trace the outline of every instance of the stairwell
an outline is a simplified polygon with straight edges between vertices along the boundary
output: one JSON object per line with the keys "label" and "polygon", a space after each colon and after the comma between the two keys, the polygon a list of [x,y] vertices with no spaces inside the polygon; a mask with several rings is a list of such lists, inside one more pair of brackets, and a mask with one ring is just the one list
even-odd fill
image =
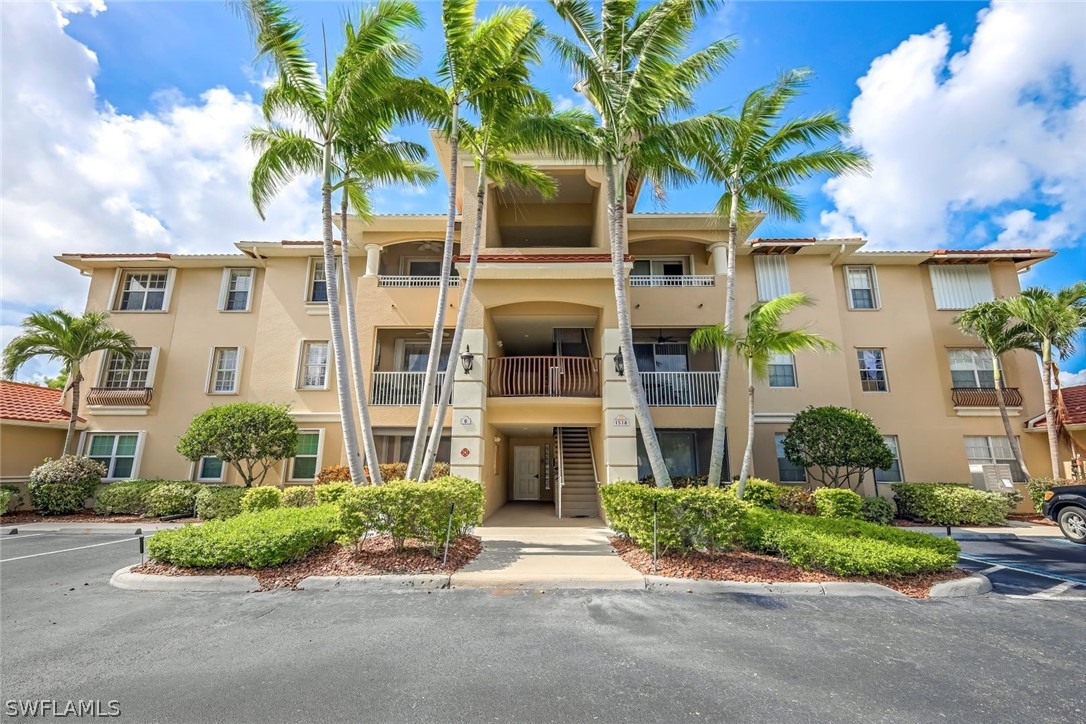
{"label": "stairwell", "polygon": [[590,439],[587,428],[560,428],[558,432],[561,442],[563,484],[560,491],[561,497],[561,514],[563,518],[586,517],[597,517],[597,485]]}

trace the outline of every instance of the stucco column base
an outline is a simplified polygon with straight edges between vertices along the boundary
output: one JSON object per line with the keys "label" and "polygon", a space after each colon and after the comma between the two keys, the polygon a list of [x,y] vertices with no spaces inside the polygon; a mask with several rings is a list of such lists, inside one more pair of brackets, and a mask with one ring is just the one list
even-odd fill
{"label": "stucco column base", "polygon": [[[632,400],[626,379],[615,371],[615,358],[619,345],[618,329],[604,329],[602,336],[602,358],[601,362],[603,425],[603,452],[606,482],[637,480],[636,418]],[[636,374],[636,360],[624,360],[625,374]]]}

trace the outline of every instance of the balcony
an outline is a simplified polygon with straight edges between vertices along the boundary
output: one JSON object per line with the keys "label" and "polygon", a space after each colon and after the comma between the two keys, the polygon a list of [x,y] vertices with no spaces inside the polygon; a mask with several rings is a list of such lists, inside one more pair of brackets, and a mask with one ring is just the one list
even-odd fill
{"label": "balcony", "polygon": [[86,399],[88,405],[97,406],[149,406],[152,398],[152,387],[115,388],[105,387],[91,387]]}
{"label": "balcony", "polygon": [[719,381],[719,371],[706,371],[702,372],[639,372],[649,406],[664,407],[696,407],[715,406]]}
{"label": "balcony", "polygon": [[[379,372],[374,371],[372,375],[372,389],[371,404],[375,406],[418,406],[422,398],[422,392],[425,380],[425,372],[409,372],[405,371]],[[438,372],[434,395],[434,404],[438,401],[445,376],[444,372]]]}
{"label": "balcony", "polygon": [[711,275],[630,275],[629,280],[630,287],[715,287],[715,277]]}
{"label": "balcony", "polygon": [[587,357],[545,356],[511,356],[488,359],[488,396],[493,397],[576,397],[585,398],[598,397],[600,393],[599,359]]}
{"label": "balcony", "polygon": [[[996,392],[995,388],[976,388],[956,387],[951,390],[954,407],[976,408],[981,407],[987,407],[991,408],[998,407]],[[1005,402],[1007,407],[1020,407],[1024,404],[1022,396],[1018,388],[1004,388],[1003,393]]]}
{"label": "balcony", "polygon": [[[441,283],[441,276],[417,276],[395,275],[380,275],[378,278],[378,287],[401,288],[423,288],[428,287],[433,288],[440,287]],[[449,287],[458,287],[460,283],[459,276],[452,276],[449,280]]]}

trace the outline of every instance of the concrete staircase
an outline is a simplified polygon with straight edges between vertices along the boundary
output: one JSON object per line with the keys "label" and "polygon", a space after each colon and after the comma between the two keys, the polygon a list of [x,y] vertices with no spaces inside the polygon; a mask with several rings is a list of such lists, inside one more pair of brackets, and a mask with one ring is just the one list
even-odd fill
{"label": "concrete staircase", "polygon": [[590,439],[587,428],[567,428],[560,428],[558,433],[561,437],[562,469],[564,483],[561,489],[561,513],[563,518],[584,517],[597,517],[597,487]]}

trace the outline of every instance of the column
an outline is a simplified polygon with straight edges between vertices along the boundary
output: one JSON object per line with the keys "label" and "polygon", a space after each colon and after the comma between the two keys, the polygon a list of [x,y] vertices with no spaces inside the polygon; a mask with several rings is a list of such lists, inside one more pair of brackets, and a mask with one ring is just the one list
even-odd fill
{"label": "column", "polygon": [[380,256],[382,247],[376,244],[365,244],[366,256],[366,266],[365,277],[376,277],[379,273]]}
{"label": "column", "polygon": [[[601,375],[603,403],[603,440],[606,483],[637,480],[636,419],[632,400],[626,379],[616,373],[615,358],[619,348],[619,334],[617,329],[605,329],[602,336]],[[623,360],[626,374],[636,374],[636,360]]]}
{"label": "column", "polygon": [[[461,349],[449,352],[457,357],[455,380],[452,396],[451,474],[482,482],[487,480],[485,465],[485,446],[486,362],[487,339],[483,329],[465,329]],[[474,357],[471,372],[465,372],[459,356],[469,350]]]}
{"label": "column", "polygon": [[716,242],[708,246],[708,250],[711,260],[714,272],[713,273],[718,276],[727,274],[727,256],[728,248],[726,242]]}

